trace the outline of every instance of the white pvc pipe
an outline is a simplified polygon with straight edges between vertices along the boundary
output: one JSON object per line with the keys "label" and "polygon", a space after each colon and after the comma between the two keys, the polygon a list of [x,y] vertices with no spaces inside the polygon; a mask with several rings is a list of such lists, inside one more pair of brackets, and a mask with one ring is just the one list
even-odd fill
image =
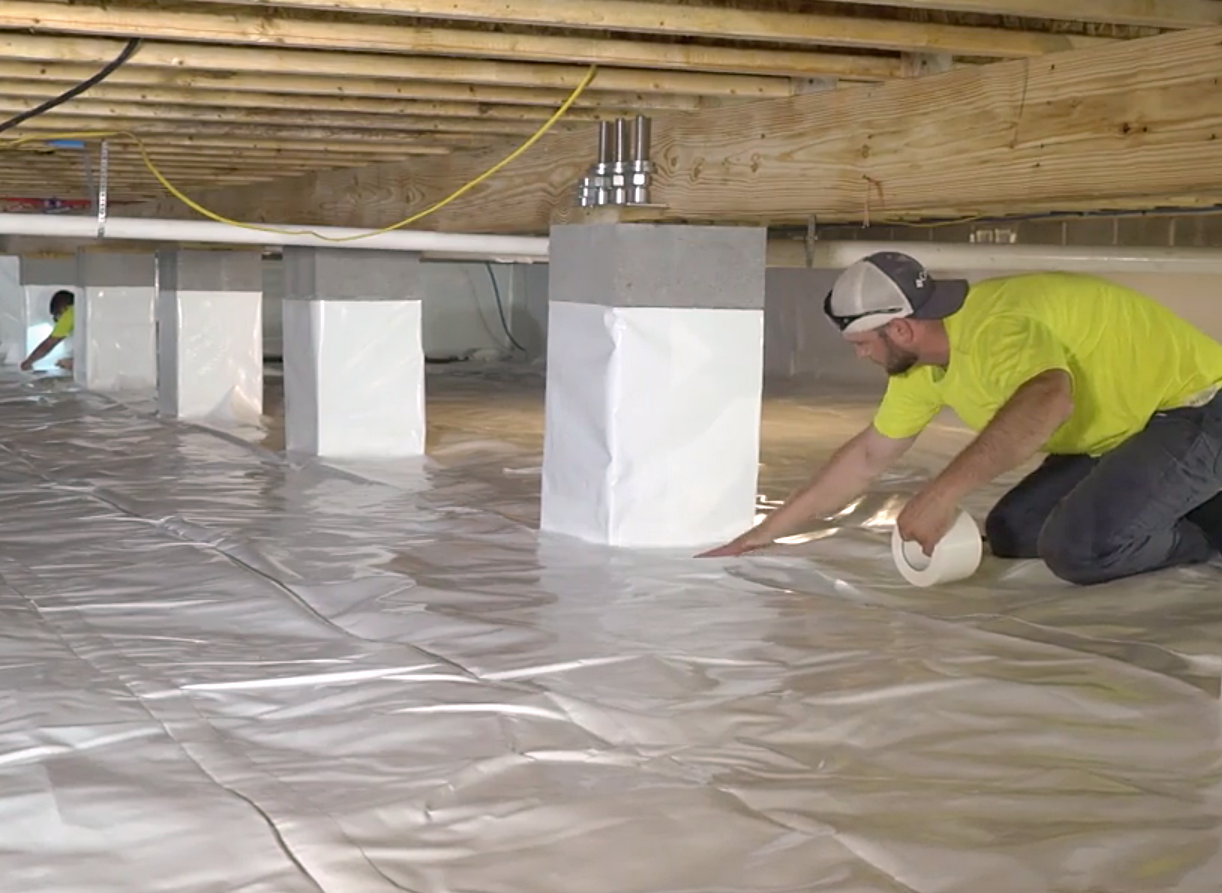
{"label": "white pvc pipe", "polygon": [[[908,242],[815,241],[812,266],[821,269],[841,269],[870,254],[881,251],[895,251],[910,255],[934,272],[986,272],[1055,271],[1097,273],[1222,273],[1222,250],[1201,248],[1156,248],[1088,247],[1018,244]],[[805,266],[805,244],[794,240],[783,253],[785,266]]]}
{"label": "white pvc pipe", "polygon": [[[1136,272],[1222,273],[1222,250],[1201,248],[1140,248],[1053,246],[1022,244],[910,242],[815,241],[813,267],[823,269],[840,269],[877,251],[898,251],[912,255],[935,272],[1056,270],[1103,273]],[[513,262],[547,262],[549,238],[545,237],[452,233],[415,230],[398,230],[343,242],[333,242],[310,235],[287,235],[208,221],[119,217],[106,220],[103,238],[123,240],[361,248],[418,252],[437,258],[475,258]],[[0,234],[89,239],[98,239],[98,223],[95,217],[48,214],[0,213]],[[797,240],[772,242],[769,265],[806,266],[805,244]],[[373,230],[337,227],[261,224],[277,230],[312,231],[333,239],[369,233]]]}
{"label": "white pvc pipe", "polygon": [[[267,246],[300,245],[306,246],[392,250],[520,262],[547,261],[548,239],[543,237],[451,233],[414,230],[397,230],[343,242],[335,242],[309,235],[287,235],[208,221],[169,219],[115,217],[105,220],[104,239],[262,245]],[[94,217],[47,214],[0,213],[0,235],[12,235],[98,239],[98,221]],[[335,227],[258,224],[279,230],[300,231],[309,230],[330,238],[340,238],[369,233],[373,230]]]}

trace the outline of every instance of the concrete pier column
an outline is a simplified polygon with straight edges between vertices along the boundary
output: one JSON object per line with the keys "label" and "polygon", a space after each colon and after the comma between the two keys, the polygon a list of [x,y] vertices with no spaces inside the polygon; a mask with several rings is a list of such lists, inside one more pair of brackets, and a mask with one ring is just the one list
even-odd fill
{"label": "concrete pier column", "polygon": [[558,225],[551,230],[546,404],[541,517],[542,529],[604,544],[635,547],[695,547],[720,543],[752,526],[756,494],[762,381],[766,233],[763,228],[676,226],[637,224]]}
{"label": "concrete pier column", "polygon": [[263,403],[262,256],[258,250],[198,250],[168,249],[158,252],[158,412],[167,417],[185,419],[209,418],[251,423],[259,421]]}
{"label": "concrete pier column", "polygon": [[378,250],[290,247],[284,249],[285,300],[283,306],[286,447],[290,452],[329,457],[397,457],[422,455],[425,443],[424,357],[422,342],[422,272],[418,255]]}
{"label": "concrete pier column", "polygon": [[25,305],[25,290],[20,281],[20,258],[16,255],[0,255],[0,365],[16,365],[20,363],[26,342]]}
{"label": "concrete pier column", "polygon": [[77,277],[82,289],[75,310],[75,349],[74,372],[76,383],[88,389],[103,392],[155,390],[157,382],[156,327],[156,274],[155,255],[151,252],[83,250],[77,252]]}

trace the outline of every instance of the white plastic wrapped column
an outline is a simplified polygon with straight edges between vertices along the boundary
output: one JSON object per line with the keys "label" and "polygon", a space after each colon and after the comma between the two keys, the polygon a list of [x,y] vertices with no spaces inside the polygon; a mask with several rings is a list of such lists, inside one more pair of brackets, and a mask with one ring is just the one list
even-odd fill
{"label": "white plastic wrapped column", "polygon": [[20,280],[20,258],[13,255],[0,255],[0,364],[9,365],[19,364],[23,358],[26,328],[25,319],[25,292]]}
{"label": "white plastic wrapped column", "polygon": [[758,468],[763,351],[763,312],[766,241],[764,228],[617,225],[556,226],[551,233],[550,295],[541,528],[595,542],[632,547],[692,547],[724,541],[752,525]]}
{"label": "white plastic wrapped column", "polygon": [[77,301],[75,317],[75,351],[74,374],[77,383],[90,390],[116,392],[154,389],[157,384],[155,259],[153,253],[81,251],[77,255],[78,277],[83,295]]}
{"label": "white plastic wrapped column", "polygon": [[158,401],[160,414],[174,418],[257,422],[262,413],[263,393],[262,313],[262,257],[258,251],[194,250],[169,249],[158,253]]}
{"label": "white plastic wrapped column", "polygon": [[285,300],[283,306],[286,447],[288,451],[328,457],[386,458],[422,455],[425,444],[424,359],[422,340],[422,277],[418,255],[385,251],[292,247],[284,248]]}
{"label": "white plastic wrapped column", "polygon": [[[16,366],[49,335],[55,326],[50,311],[50,302],[55,293],[63,290],[70,291],[79,298],[77,261],[74,255],[23,255],[19,262],[19,275],[23,294],[17,316],[11,322],[19,332],[5,361]],[[75,333],[66,339],[36,365],[35,370],[45,372],[55,370],[58,361],[74,356]],[[81,315],[78,303],[75,316]]]}

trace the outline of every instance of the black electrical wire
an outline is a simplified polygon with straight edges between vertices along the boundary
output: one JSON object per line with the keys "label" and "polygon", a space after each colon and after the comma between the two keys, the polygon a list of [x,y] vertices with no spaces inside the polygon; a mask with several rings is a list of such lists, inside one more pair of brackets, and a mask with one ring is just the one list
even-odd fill
{"label": "black electrical wire", "polygon": [[490,278],[502,327],[511,344],[524,353],[528,352],[513,336],[508,325],[497,280],[491,263],[484,263]]}
{"label": "black electrical wire", "polygon": [[121,53],[111,62],[96,74],[65,92],[37,106],[0,123],[0,132],[4,132],[73,98],[101,82],[130,59],[140,45],[141,40],[133,38],[127,44]]}

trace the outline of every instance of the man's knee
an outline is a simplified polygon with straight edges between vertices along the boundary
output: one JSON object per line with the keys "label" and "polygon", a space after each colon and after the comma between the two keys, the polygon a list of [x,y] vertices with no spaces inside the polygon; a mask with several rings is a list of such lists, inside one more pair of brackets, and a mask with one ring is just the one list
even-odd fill
{"label": "man's knee", "polygon": [[1035,558],[1035,542],[1039,531],[1030,529],[1029,521],[1022,512],[1017,510],[1010,500],[1003,498],[989,513],[985,519],[984,530],[990,551],[996,557],[1006,559]]}
{"label": "man's knee", "polygon": [[1115,575],[1108,568],[1121,549],[1118,544],[1105,542],[1091,524],[1071,519],[1066,512],[1053,512],[1038,536],[1038,556],[1058,578],[1077,585],[1092,585],[1112,579]]}

